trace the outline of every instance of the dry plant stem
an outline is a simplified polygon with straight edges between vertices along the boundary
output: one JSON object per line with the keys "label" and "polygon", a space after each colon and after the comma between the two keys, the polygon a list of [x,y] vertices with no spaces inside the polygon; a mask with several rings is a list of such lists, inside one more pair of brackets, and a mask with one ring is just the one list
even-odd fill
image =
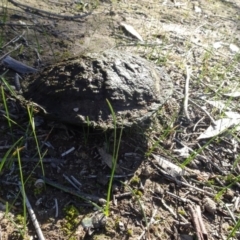
{"label": "dry plant stem", "polygon": [[[0,150],[7,149],[11,148],[13,146],[9,145],[4,145],[6,146],[0,146]],[[1,158],[0,161],[1,163]],[[17,159],[16,158],[16,160],[17,160]]]}
{"label": "dry plant stem", "polygon": [[40,62],[42,62],[42,61],[41,57],[37,49],[35,47],[34,51],[36,52],[37,57]]}
{"label": "dry plant stem", "polygon": [[214,120],[208,112],[209,111],[207,111],[192,100],[190,98],[189,101],[201,110],[208,116],[211,122],[215,127],[216,125],[215,120]]}
{"label": "dry plant stem", "polygon": [[185,198],[183,198],[174,194],[170,192],[166,191],[166,195],[167,194],[172,197],[176,199],[185,203],[189,202],[191,201]]}
{"label": "dry plant stem", "polygon": [[[19,116],[11,114],[12,113],[8,113],[9,117],[13,118],[14,119],[19,119]],[[0,114],[1,112],[0,116],[1,115],[5,117],[7,117],[7,115],[6,111],[2,110],[0,110]],[[10,97],[9,99],[11,99]]]}
{"label": "dry plant stem", "polygon": [[[63,160],[61,159],[57,159],[53,158],[55,159],[48,158],[50,159],[46,158],[44,158],[43,157],[42,162],[47,163],[59,163],[59,164],[63,162]],[[24,162],[39,162],[39,158],[21,158],[21,161]],[[16,158],[8,158],[9,160],[14,161],[18,161],[18,159]],[[3,160],[4,159],[0,159],[0,164]],[[0,147],[0,149],[5,149],[4,147]]]}
{"label": "dry plant stem", "polygon": [[[191,43],[197,46],[202,48],[203,49],[207,52],[209,52],[212,56],[213,54],[213,52],[205,47],[199,44],[198,44],[193,41],[191,41]],[[174,34],[172,35],[176,38],[174,39],[179,39],[180,41],[185,40],[187,39],[178,35],[180,34]],[[225,54],[220,53],[221,55],[226,56]]]}
{"label": "dry plant stem", "polygon": [[76,186],[76,185],[69,177],[64,174],[63,173],[63,177],[77,190],[79,191],[81,190],[77,187],[79,186]]}
{"label": "dry plant stem", "polygon": [[[0,202],[1,202],[5,205],[9,202],[4,199],[0,197]],[[12,205],[11,204],[11,208],[17,211],[18,209],[18,208]],[[1,183],[6,183],[3,181],[1,181]],[[16,182],[15,185],[18,185]],[[0,239],[1,240],[1,237]]]}
{"label": "dry plant stem", "polygon": [[23,45],[21,44],[18,45],[12,50],[8,52],[2,56],[0,57],[0,61],[1,61],[11,53],[15,51]]}
{"label": "dry plant stem", "polygon": [[70,176],[73,182],[80,187],[83,185],[75,178],[75,177],[71,175],[72,176]]}
{"label": "dry plant stem", "polygon": [[215,197],[215,195],[211,193],[197,187],[191,185],[182,181],[180,181],[166,173],[165,171],[161,169],[153,163],[153,164],[161,173],[161,175],[162,173],[164,177],[169,180],[175,182],[179,185],[181,185],[179,186],[183,185],[190,188],[191,189],[193,189],[205,194],[206,195],[210,196],[211,197]]}
{"label": "dry plant stem", "polygon": [[[191,148],[184,144],[180,141],[178,139],[174,139],[174,141],[178,142],[180,144],[184,147],[187,147],[190,152],[194,154],[195,154],[196,158],[204,162],[205,163],[209,163],[213,166],[220,172],[224,175],[225,175],[224,171],[220,168],[219,167],[218,165],[214,163],[209,159],[206,158],[206,157],[199,154]],[[198,147],[201,149],[201,146]]]}
{"label": "dry plant stem", "polygon": [[202,233],[204,237],[204,239],[208,239],[208,236],[206,228],[204,224],[203,219],[201,214],[201,210],[199,205],[197,205],[196,208],[197,215],[199,216],[198,218],[199,222],[202,232]]}
{"label": "dry plant stem", "polygon": [[213,194],[204,190],[197,187],[191,185],[187,183],[180,181],[176,181],[180,183],[178,184],[181,184],[188,187],[196,190],[205,194],[206,195],[207,195],[211,197],[215,197],[215,194]]}
{"label": "dry plant stem", "polygon": [[3,46],[0,48],[3,49],[9,45],[9,44],[14,43],[20,39],[21,38],[22,38],[25,33],[25,31],[22,31],[24,32],[20,35],[14,38],[7,43]]}
{"label": "dry plant stem", "polygon": [[82,15],[74,16],[64,15],[66,16],[58,14],[49,12],[47,11],[41,10],[37,8],[30,7],[29,5],[26,5],[14,0],[9,0],[9,2],[10,2],[14,5],[18,7],[23,8],[29,11],[33,11],[35,13],[44,14],[50,17],[54,17],[61,18],[68,20],[72,20],[82,18],[87,16],[91,14],[91,13],[84,14]]}
{"label": "dry plant stem", "polygon": [[64,186],[60,184],[54,182],[44,177],[41,177],[42,181],[43,179],[45,183],[51,186],[59,189],[63,191],[78,197],[83,199],[89,202],[89,201],[96,202],[97,202],[97,203],[101,201],[101,198],[97,196],[84,193],[79,191],[75,191],[72,189]]}
{"label": "dry plant stem", "polygon": [[58,216],[58,202],[56,198],[54,198],[55,203],[55,207],[56,211],[55,214],[55,218],[59,217]]}
{"label": "dry plant stem", "polygon": [[184,222],[179,222],[179,220],[173,220],[174,224],[177,226],[181,226],[185,228],[189,228],[191,225],[192,224],[188,221]]}
{"label": "dry plant stem", "polygon": [[203,120],[205,117],[204,116],[198,121],[197,122],[194,126],[193,128],[193,132],[195,132],[196,128],[201,121],[203,121]]}
{"label": "dry plant stem", "polygon": [[120,34],[116,34],[116,32],[114,35],[120,38],[126,39],[130,41],[135,41],[136,42],[135,45],[137,45],[138,41],[137,39],[132,39],[134,38],[128,37]]}
{"label": "dry plant stem", "polygon": [[234,206],[233,210],[236,211],[238,209],[239,205],[240,198],[238,195],[234,202]]}
{"label": "dry plant stem", "polygon": [[163,198],[158,198],[162,203],[165,208],[173,215],[176,220],[178,217],[176,213],[177,212],[173,212],[175,211],[169,206],[168,206]]}
{"label": "dry plant stem", "polygon": [[75,148],[73,147],[71,148],[63,153],[62,152],[61,157],[63,157],[69,154],[75,150]]}
{"label": "dry plant stem", "polygon": [[219,89],[221,89],[225,83],[225,81],[223,81],[217,89],[214,89],[213,86],[211,86],[208,84],[201,81],[202,84],[210,89],[210,90],[219,95]]}
{"label": "dry plant stem", "polygon": [[234,222],[236,225],[237,223],[235,216],[233,214],[233,212],[232,212],[227,204],[225,204],[226,209],[228,210],[229,214]]}
{"label": "dry plant stem", "polygon": [[[208,116],[211,122],[215,127],[216,125],[215,120],[214,120],[208,112],[209,111],[207,111],[192,100],[189,98],[188,100],[202,111]],[[178,91],[175,91],[179,94],[182,95],[182,93]]]}
{"label": "dry plant stem", "polygon": [[184,102],[184,110],[185,116],[186,116],[189,121],[190,119],[188,112],[188,96],[189,88],[190,72],[189,68],[186,64],[186,73],[187,75],[185,83]]}
{"label": "dry plant stem", "polygon": [[152,214],[152,216],[150,220],[142,233],[137,239],[137,240],[141,240],[144,235],[145,235],[146,231],[148,231],[148,230],[152,223],[153,224],[155,222],[154,218],[157,213],[157,209],[155,207],[154,210]]}
{"label": "dry plant stem", "polygon": [[[0,21],[0,26],[11,26],[12,27],[17,26],[24,27],[22,26],[27,27],[28,27],[31,28],[29,27],[36,28],[36,24],[26,24],[24,25],[20,23],[19,24],[15,23],[1,23]],[[48,24],[41,24],[41,27],[47,27],[50,25]]]}
{"label": "dry plant stem", "polygon": [[[120,175],[114,175],[114,177],[115,179],[120,178],[125,178],[134,176],[134,174],[130,173],[132,174],[128,174],[124,175],[126,174]],[[88,178],[97,178],[97,175],[90,175],[88,176],[86,177]],[[112,177],[110,175],[106,175],[107,179],[108,178]]]}
{"label": "dry plant stem", "polygon": [[116,199],[125,197],[132,196],[132,193],[130,192],[125,192],[125,193],[114,195],[114,196]]}
{"label": "dry plant stem", "polygon": [[[207,240],[208,238],[206,234],[206,230],[203,224],[203,221],[201,215],[200,207],[197,205],[194,210],[193,208],[190,204],[189,207],[189,208],[192,220],[193,220],[193,222],[197,236],[198,240]],[[203,227],[204,229],[201,228]]]}
{"label": "dry plant stem", "polygon": [[[40,226],[38,222],[35,214],[27,197],[26,195],[25,198],[26,203],[25,203],[27,207],[29,214],[34,226],[37,233],[38,237],[39,240],[45,240],[45,239],[41,230]],[[23,196],[25,195],[25,192],[24,194],[20,181],[19,183],[19,187]]]}

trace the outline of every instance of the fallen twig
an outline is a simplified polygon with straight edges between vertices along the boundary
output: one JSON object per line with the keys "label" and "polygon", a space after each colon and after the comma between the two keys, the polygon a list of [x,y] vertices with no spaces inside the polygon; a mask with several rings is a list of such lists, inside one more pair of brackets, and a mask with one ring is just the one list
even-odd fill
{"label": "fallen twig", "polygon": [[24,199],[25,199],[25,203],[27,207],[29,214],[34,226],[37,233],[38,237],[39,240],[45,240],[45,239],[41,230],[40,226],[38,222],[35,214],[27,197],[24,191],[23,190],[23,189],[20,182],[18,183],[19,187]]}
{"label": "fallen twig", "polygon": [[51,186],[59,189],[63,191],[78,197],[84,200],[93,205],[99,209],[100,208],[99,206],[95,204],[95,202],[100,203],[104,202],[103,199],[97,196],[92,195],[77,191],[75,191],[72,189],[64,186],[60,184],[54,182],[42,176],[41,179],[43,179],[45,183]]}
{"label": "fallen twig", "polygon": [[[216,125],[215,121],[212,117],[208,112],[209,111],[207,111],[199,105],[189,98],[188,100],[202,111],[208,116],[211,122],[215,127]],[[182,96],[183,97],[184,97],[182,93],[178,91],[175,91]]]}
{"label": "fallen twig", "polygon": [[80,191],[79,187],[67,176],[64,174],[63,173],[63,177],[77,190]]}
{"label": "fallen twig", "polygon": [[187,65],[186,66],[186,73],[187,75],[185,83],[184,102],[184,111],[185,115],[189,121],[190,120],[191,120],[188,113],[188,99],[189,85],[190,75],[190,71]]}
{"label": "fallen twig", "polygon": [[72,20],[76,19],[83,18],[91,14],[91,13],[92,12],[81,15],[74,16],[64,15],[54,13],[42,10],[38,8],[31,7],[28,5],[26,5],[14,0],[9,0],[12,4],[16,6],[27,10],[28,12],[31,11],[35,14],[37,14],[47,16],[53,18],[61,18],[67,20]]}
{"label": "fallen twig", "polygon": [[1,61],[6,58],[9,54],[13,52],[22,46],[22,44],[17,45],[13,50],[11,50],[2,56],[0,57],[0,61]]}
{"label": "fallen twig", "polygon": [[25,33],[25,31],[23,31],[23,33],[21,35],[17,36],[12,39],[7,43],[0,48],[3,49],[9,45],[9,44],[14,43],[20,39],[21,38],[22,38]]}
{"label": "fallen twig", "polygon": [[140,236],[136,239],[141,240],[142,238],[148,230],[151,225],[155,222],[155,219],[154,218],[157,213],[157,209],[155,208],[154,208],[151,219],[150,220]]}
{"label": "fallen twig", "polygon": [[164,177],[169,180],[175,182],[179,185],[181,186],[182,185],[186,186],[193,189],[205,194],[206,195],[210,196],[211,197],[215,197],[215,194],[213,194],[197,187],[191,185],[185,182],[179,180],[166,173],[165,171],[161,169],[153,163],[153,164],[161,173],[161,175],[162,173]]}
{"label": "fallen twig", "polygon": [[54,198],[55,203],[55,207],[56,211],[55,214],[55,218],[59,217],[58,216],[58,202],[56,198]]}
{"label": "fallen twig", "polygon": [[233,213],[230,209],[228,205],[228,204],[223,205],[225,206],[234,223],[237,224],[236,218],[235,217]]}
{"label": "fallen twig", "polygon": [[[48,158],[45,158],[41,159],[42,162],[47,163],[62,163],[63,161],[62,159]],[[21,158],[21,161],[24,162],[38,162],[41,160],[38,158]],[[7,160],[15,161],[19,161],[18,160],[17,158],[7,158]],[[4,159],[0,159],[0,164],[3,160]],[[4,149],[3,147],[1,148],[0,149]]]}
{"label": "fallen twig", "polygon": [[63,153],[62,152],[61,157],[63,157],[69,154],[75,150],[75,147],[73,147],[71,148]]}
{"label": "fallen twig", "polygon": [[207,234],[202,218],[201,213],[200,206],[198,205],[194,208],[190,205],[189,204],[189,208],[195,229],[198,240],[207,240],[208,238]]}
{"label": "fallen twig", "polygon": [[7,55],[8,56],[5,56],[2,60],[3,63],[6,67],[11,69],[15,71],[16,72],[23,74],[35,73],[39,71],[38,70],[29,66],[26,65],[19,61],[18,61],[15,59],[11,57]]}

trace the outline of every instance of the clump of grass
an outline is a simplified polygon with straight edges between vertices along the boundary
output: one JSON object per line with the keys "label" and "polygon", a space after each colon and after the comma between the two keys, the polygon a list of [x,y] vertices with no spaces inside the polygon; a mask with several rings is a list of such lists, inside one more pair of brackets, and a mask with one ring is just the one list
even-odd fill
{"label": "clump of grass", "polygon": [[65,215],[65,219],[66,221],[63,226],[63,228],[64,232],[68,235],[70,235],[79,223],[78,216],[79,216],[79,212],[77,208],[75,206],[71,205],[67,206],[63,209]]}
{"label": "clump of grass", "polygon": [[240,218],[233,228],[231,227],[232,228],[228,230],[231,230],[231,232],[227,238],[227,240],[232,239],[234,237],[236,237],[236,233],[240,228]]}
{"label": "clump of grass", "polygon": [[32,131],[36,145],[38,156],[39,154],[39,159],[41,166],[43,177],[45,174],[44,175],[44,170],[43,161],[42,163],[43,156],[41,152],[40,146],[38,140],[36,132],[35,123],[33,113],[33,108],[28,106],[27,105],[27,110],[29,118],[29,122],[32,129]]}
{"label": "clump of grass", "polygon": [[139,184],[140,180],[141,179],[137,176],[136,176],[132,177],[132,178],[130,182],[132,184]]}
{"label": "clump of grass", "polygon": [[117,160],[120,146],[120,144],[122,136],[123,128],[121,128],[119,139],[117,139],[117,123],[116,116],[111,104],[108,100],[106,100],[110,110],[113,118],[114,132],[114,144],[113,148],[112,165],[111,174],[108,187],[107,196],[107,201],[105,209],[105,215],[108,216],[109,216],[109,212],[110,202],[111,193],[113,181],[114,176],[117,164]]}

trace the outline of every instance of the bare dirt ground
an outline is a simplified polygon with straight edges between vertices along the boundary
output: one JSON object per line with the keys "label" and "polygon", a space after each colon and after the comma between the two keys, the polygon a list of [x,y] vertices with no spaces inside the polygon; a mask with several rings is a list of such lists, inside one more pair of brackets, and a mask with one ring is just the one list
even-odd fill
{"label": "bare dirt ground", "polygon": [[[7,104],[12,118],[16,123],[9,126],[2,96],[0,102],[0,157],[1,163],[9,150],[8,160],[2,168],[0,164],[0,239],[23,239],[20,233],[24,231],[22,198],[18,188],[19,170],[16,148],[20,149],[21,167],[26,183],[25,190],[39,223],[45,239],[180,239],[185,240],[198,239],[227,239],[239,220],[239,139],[237,129],[220,136],[204,139],[197,139],[212,123],[206,111],[216,120],[223,116],[226,109],[239,113],[239,99],[232,94],[224,95],[226,93],[239,92],[239,22],[240,0],[214,0],[188,1],[152,0],[105,1],[11,0],[2,2],[1,17],[1,35],[2,55],[14,49],[18,44],[22,44],[18,50],[11,53],[11,56],[24,63],[40,69],[47,65],[88,52],[97,52],[112,48],[135,53],[166,68],[175,86],[174,96],[160,111],[147,130],[135,129],[124,131],[121,141],[118,163],[122,170],[120,175],[116,175],[112,191],[112,199],[109,217],[102,219],[95,206],[64,189],[73,187],[67,182],[66,177],[74,176],[81,184],[81,192],[93,196],[93,201],[100,205],[106,197],[110,170],[104,162],[104,156],[100,156],[98,149],[107,145],[111,155],[113,150],[113,136],[111,132],[104,133],[65,125],[45,119],[41,116],[35,115],[36,131],[42,154],[45,177],[50,182],[40,189],[36,183],[42,174],[42,169],[33,135],[30,130],[27,113],[18,108],[10,94],[6,93]],[[186,167],[182,177],[168,169],[163,170],[163,166],[156,160],[160,158]],[[25,239],[38,239],[35,229],[28,215]],[[187,111],[183,111],[184,85],[189,76],[190,82],[188,92],[190,100]],[[122,23],[130,25],[141,35],[143,42],[133,36],[123,28]],[[94,220],[99,224],[87,228],[83,226]],[[14,80],[8,72],[5,76],[11,85]],[[3,46],[16,37],[23,35],[7,46]],[[231,239],[239,239],[238,229]],[[65,156],[61,155],[71,148],[75,149]],[[220,111],[216,104],[221,101],[223,107]],[[12,145],[22,138],[17,145]],[[204,228],[195,223],[203,224]],[[2,74],[6,70],[2,67]]]}

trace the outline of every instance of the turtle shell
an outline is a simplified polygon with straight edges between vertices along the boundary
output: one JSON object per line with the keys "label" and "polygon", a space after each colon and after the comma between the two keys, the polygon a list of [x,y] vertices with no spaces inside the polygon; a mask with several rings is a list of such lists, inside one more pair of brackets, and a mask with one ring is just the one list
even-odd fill
{"label": "turtle shell", "polygon": [[152,63],[140,57],[124,52],[113,50],[109,50],[102,53],[94,54],[87,54],[78,58],[70,59],[46,68],[39,74],[26,79],[22,82],[23,95],[25,99],[33,101],[42,107],[49,114],[58,120],[75,125],[85,125],[102,128],[114,128],[113,116],[110,107],[114,112],[117,125],[125,127],[143,121],[148,118],[172,95],[173,89],[172,83],[170,78],[163,67],[158,67]]}

